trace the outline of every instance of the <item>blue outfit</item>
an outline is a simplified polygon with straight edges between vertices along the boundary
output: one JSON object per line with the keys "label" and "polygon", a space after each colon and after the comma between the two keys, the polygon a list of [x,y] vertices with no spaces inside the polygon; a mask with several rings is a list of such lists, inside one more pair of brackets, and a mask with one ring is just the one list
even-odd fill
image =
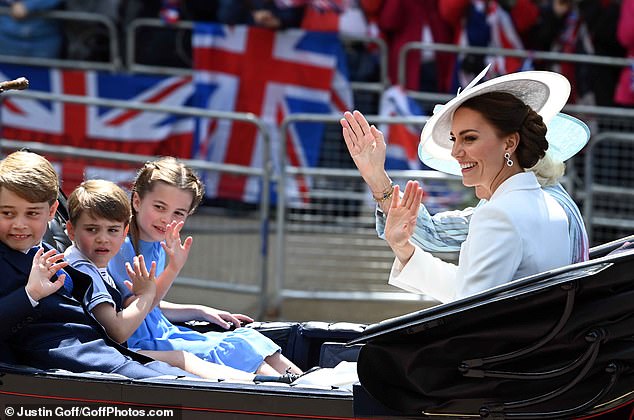
{"label": "blue outfit", "polygon": [[[43,369],[63,369],[73,372],[97,371],[107,373],[115,373],[137,379],[154,377],[162,375],[193,376],[189,373],[131,351],[110,339],[101,326],[84,308],[82,304],[84,296],[91,293],[92,283],[89,277],[71,267],[66,267],[65,271],[72,277],[73,288],[70,293],[63,287],[56,292],[40,300],[36,305],[32,304],[26,292],[25,287],[32,266],[33,256],[10,248],[0,241],[0,271],[3,277],[0,286],[0,361],[7,363],[18,363]],[[51,248],[44,244],[45,249]]]}
{"label": "blue outfit", "polygon": [[[238,328],[232,331],[222,332],[207,332],[203,334],[185,327],[178,326],[171,323],[157,306],[147,316],[144,321],[128,340],[129,347],[147,350],[181,350],[190,352],[205,360],[248,372],[255,372],[263,362],[264,358],[280,351],[280,347],[268,338],[257,331],[249,328]],[[129,294],[129,290],[123,282],[128,278],[125,268],[125,262],[131,262],[136,254],[129,236],[118,253],[110,262],[108,268],[119,290],[124,294],[124,301]],[[157,261],[156,275],[158,277],[165,267],[166,255],[159,242],[151,242],[139,241],[139,254],[144,256],[148,268],[152,261]]]}
{"label": "blue outfit", "polygon": [[[8,15],[0,15],[0,51],[5,55],[10,55],[51,58],[59,58],[61,54],[62,34],[59,21],[52,19],[33,17],[17,20]],[[62,0],[22,0],[29,13],[54,9],[60,4]],[[7,1],[0,1],[0,6],[7,6]]]}
{"label": "blue outfit", "polygon": [[106,269],[100,269],[81,252],[75,245],[70,245],[64,253],[64,259],[68,262],[70,266],[84,273],[90,277],[92,281],[92,288],[85,297],[86,308],[92,313],[93,309],[98,305],[102,303],[107,303],[113,306],[117,312],[121,311],[123,308],[121,295],[110,275],[108,274]]}
{"label": "blue outfit", "polygon": [[[475,208],[469,208],[458,211],[450,211],[438,213],[432,216],[425,207],[421,204],[418,215],[412,241],[422,249],[431,252],[459,252],[462,244],[466,239],[472,214]],[[571,261],[574,263],[589,260],[589,242],[582,217],[577,206],[561,184],[557,184],[541,188],[560,204],[567,216],[570,242]],[[377,206],[376,219],[376,227],[379,237],[384,238],[385,222],[385,216]],[[477,207],[481,206],[486,200],[481,200]]]}

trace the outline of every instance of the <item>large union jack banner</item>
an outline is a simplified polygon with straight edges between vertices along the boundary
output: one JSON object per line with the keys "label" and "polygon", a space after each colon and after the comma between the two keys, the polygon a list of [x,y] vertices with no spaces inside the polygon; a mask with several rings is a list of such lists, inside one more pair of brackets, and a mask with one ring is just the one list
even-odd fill
{"label": "large union jack banner", "polygon": [[[227,26],[212,24],[196,24],[193,39],[196,92],[195,104],[203,108],[225,111],[250,112],[262,118],[271,136],[271,154],[276,170],[280,169],[278,126],[287,115],[294,113],[338,113],[351,107],[351,92],[348,84],[342,45],[335,33],[321,33],[298,30],[275,31],[247,26]],[[222,120],[201,120],[197,130],[194,157],[202,159],[245,166],[262,167],[263,134],[252,124]],[[297,123],[290,126],[286,138],[286,160],[290,165],[302,167],[316,166],[324,133],[323,124]],[[210,174],[206,180],[207,191],[210,196],[256,203],[260,198],[261,184],[259,178],[220,174]],[[298,177],[289,181],[288,194],[301,202],[308,201],[310,178]]]}
{"label": "large union jack banner", "polygon": [[[192,151],[194,119],[162,113],[102,107],[24,98],[13,96],[3,96],[0,118],[1,124],[0,136],[7,139],[38,142],[145,155],[170,155],[183,158],[190,158]],[[131,76],[104,72],[65,70],[2,64],[0,68],[0,79],[6,80],[24,76],[29,79],[30,90],[52,93],[104,98],[147,104],[178,106],[186,105],[191,99],[194,89],[191,77]],[[133,176],[134,171],[124,172],[104,169],[109,165],[77,159],[63,159],[56,164],[64,180],[64,190],[68,192],[85,177],[106,176],[111,177],[125,173],[126,177]]]}
{"label": "large union jack banner", "polygon": [[[25,76],[30,80],[30,90],[60,94],[66,94],[172,106],[196,106],[212,110],[250,112],[262,118],[271,136],[271,156],[278,171],[279,124],[290,113],[338,113],[353,106],[343,49],[335,33],[316,33],[294,30],[276,32],[258,28],[201,24],[196,26],[193,39],[195,55],[194,84],[189,76],[161,76],[114,74],[106,72],[67,70],[0,64],[0,81]],[[258,167],[262,167],[263,138],[253,125],[225,120],[197,119],[157,112],[141,111],[23,98],[5,95],[0,106],[0,134],[3,138],[154,156],[171,156]],[[302,167],[317,165],[324,132],[323,124],[298,123],[290,125],[286,136],[287,160],[290,165]],[[135,173],[130,166],[75,159],[60,159],[56,163],[64,181],[64,190],[69,191],[85,178],[104,177],[125,184]],[[209,173],[206,179],[208,196],[254,202],[260,199],[260,179]],[[297,177],[289,181],[289,192],[292,198],[307,202],[311,180],[306,177]]]}

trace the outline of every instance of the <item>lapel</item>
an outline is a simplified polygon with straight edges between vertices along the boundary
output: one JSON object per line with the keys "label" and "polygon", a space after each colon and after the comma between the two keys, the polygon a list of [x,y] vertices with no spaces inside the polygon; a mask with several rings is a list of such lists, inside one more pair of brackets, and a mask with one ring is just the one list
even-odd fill
{"label": "lapel", "polygon": [[6,245],[0,241],[0,255],[3,260],[9,265],[15,269],[18,274],[25,275],[24,280],[25,284],[31,269],[32,261],[32,257],[22,252],[13,250]]}
{"label": "lapel", "polygon": [[513,191],[522,190],[532,190],[541,188],[533,172],[524,172],[515,175],[509,178],[502,183],[496,190],[491,197],[489,201],[491,201],[500,196],[508,193]]}

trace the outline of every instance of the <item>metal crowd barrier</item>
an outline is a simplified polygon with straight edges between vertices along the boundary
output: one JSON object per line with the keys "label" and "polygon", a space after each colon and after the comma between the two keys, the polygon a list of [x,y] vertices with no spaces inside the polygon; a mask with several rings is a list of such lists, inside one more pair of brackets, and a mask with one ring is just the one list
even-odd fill
{"label": "metal crowd barrier", "polygon": [[[304,122],[339,124],[340,115],[293,114],[285,118],[280,126],[279,161],[283,162],[281,176],[278,181],[277,224],[277,260],[275,272],[275,294],[272,304],[278,311],[285,298],[302,299],[320,299],[354,301],[418,301],[424,304],[432,304],[428,297],[397,291],[386,283],[394,256],[385,242],[376,236],[374,210],[367,190],[321,188],[317,186],[309,193],[311,200],[322,200],[326,202],[314,207],[304,208],[294,205],[286,195],[286,183],[294,177],[328,178],[338,180],[363,182],[357,169],[329,168],[312,168],[293,166],[286,159],[286,133],[293,124]],[[452,183],[463,189],[461,178],[429,170],[397,170],[388,172],[393,179],[417,179],[427,181]],[[390,124],[403,123],[423,126],[428,117],[390,117],[369,115],[367,120],[376,124]],[[327,201],[351,201],[360,207],[358,214],[345,214],[355,212],[349,207],[341,206],[334,208]],[[445,258],[455,261],[455,254],[446,254]]]}
{"label": "metal crowd barrier", "polygon": [[592,246],[595,227],[609,227],[621,229],[626,234],[634,233],[634,219],[632,215],[634,196],[634,175],[625,180],[614,177],[601,176],[599,171],[601,166],[604,171],[610,167],[614,172],[621,172],[623,167],[630,167],[634,151],[634,133],[610,132],[603,132],[593,137],[586,149],[585,158],[585,192],[583,213],[589,238]]}
{"label": "metal crowd barrier", "polygon": [[[180,21],[174,24],[166,25],[162,20],[154,18],[137,18],[131,22],[126,31],[126,64],[129,71],[133,72],[168,75],[190,75],[194,72],[192,68],[170,67],[135,63],[137,33],[139,28],[148,27],[164,29],[185,30],[192,30],[194,26],[194,21]],[[387,70],[387,47],[386,42],[379,38],[343,35],[339,36],[343,42],[358,42],[374,46],[378,49],[380,68],[380,82],[351,82],[351,86],[353,90],[374,92],[380,92],[384,90],[388,83]]]}
{"label": "metal crowd barrier", "polygon": [[[268,305],[268,252],[270,208],[269,193],[270,180],[272,175],[270,165],[265,164],[262,168],[246,167],[233,164],[223,164],[200,160],[190,160],[184,159],[181,161],[198,171],[210,171],[261,177],[262,181],[262,200],[259,206],[259,217],[258,226],[253,229],[259,236],[258,254],[256,259],[258,284],[254,285],[236,284],[221,278],[217,280],[179,276],[177,283],[212,289],[252,294],[259,297],[259,316],[264,313]],[[150,112],[156,112],[204,118],[224,119],[252,124],[261,132],[264,144],[263,151],[263,162],[269,162],[270,136],[264,123],[253,114],[206,110],[198,108],[155,105],[71,95],[56,94],[34,91],[7,91],[0,97],[0,101],[8,97],[72,103],[93,106],[129,109]],[[144,156],[136,154],[111,152],[102,150],[85,149],[68,146],[50,145],[43,143],[19,141],[12,139],[0,139],[0,149],[13,150],[24,148],[48,155],[64,157],[86,158],[104,161],[135,164],[139,167],[145,162],[156,158],[156,156]],[[219,232],[226,232],[228,228],[226,224],[217,227]],[[244,249],[236,249],[233,253],[238,256]],[[236,226],[235,231],[244,230],[243,226]],[[236,264],[249,264],[240,259]],[[203,256],[204,262],[209,263],[210,259]]]}
{"label": "metal crowd barrier", "polygon": [[[488,47],[462,46],[453,44],[433,43],[409,42],[404,44],[399,52],[398,73],[398,81],[400,85],[406,86],[406,60],[409,53],[415,50],[443,52],[461,54],[471,54],[487,56],[508,57],[512,57],[560,62],[564,62],[592,64],[625,67],[634,64],[634,59],[606,56],[601,56],[586,54],[561,53],[557,52],[509,49]],[[408,96],[417,97],[417,91],[408,91]]]}
{"label": "metal crowd barrier", "polygon": [[[85,70],[98,70],[117,71],[122,69],[121,56],[119,49],[119,38],[116,24],[108,17],[98,13],[58,10],[51,10],[34,13],[32,16],[63,21],[80,21],[103,25],[107,29],[109,36],[109,46],[110,58],[109,62],[86,61],[80,60],[59,59],[1,55],[1,62],[24,65],[46,66],[64,68],[71,68]],[[0,7],[0,14],[5,15],[10,15],[10,9],[6,7]]]}

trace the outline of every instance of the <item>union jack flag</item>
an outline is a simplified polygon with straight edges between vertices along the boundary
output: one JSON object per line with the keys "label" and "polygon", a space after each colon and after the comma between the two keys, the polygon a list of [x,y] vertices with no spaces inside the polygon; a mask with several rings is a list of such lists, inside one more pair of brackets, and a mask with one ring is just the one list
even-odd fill
{"label": "union jack flag", "polygon": [[[5,96],[0,109],[1,134],[3,138],[26,141],[32,141],[94,149],[146,155],[168,155],[185,158],[191,157],[194,123],[193,118],[161,113],[67,103]],[[194,89],[191,77],[179,77],[133,76],[92,71],[63,70],[2,64],[0,68],[0,79],[11,79],[22,76],[29,78],[30,90],[52,93],[96,97],[148,104],[158,104],[176,106],[186,105],[191,99]],[[86,167],[94,167],[94,163],[78,159],[64,159],[60,167],[64,181],[64,189],[68,192],[84,179]]]}
{"label": "union jack flag", "polygon": [[[267,127],[271,142],[271,153],[276,171],[281,167],[278,157],[280,137],[278,127],[287,115],[294,113],[338,113],[352,106],[342,46],[335,33],[321,33],[298,30],[277,31],[247,26],[225,26],[213,24],[197,24],[194,29],[193,42],[196,90],[195,103],[200,107],[223,111],[250,112],[260,117]],[[252,124],[222,120],[201,120],[196,132],[195,158],[236,165],[262,167],[263,134]],[[286,161],[293,166],[316,166],[324,133],[323,123],[296,123],[289,126],[286,138]],[[261,182],[257,178],[215,173],[206,177],[207,194],[211,197],[256,202],[260,199]],[[306,177],[297,177],[289,182],[288,195],[307,203],[311,180]]]}
{"label": "union jack flag", "polygon": [[[418,156],[418,146],[422,125],[414,124],[398,124],[383,124],[378,127],[383,132],[387,143],[386,148],[386,161],[385,165],[386,169],[403,170],[411,169],[414,170],[425,168]],[[408,117],[423,116],[424,114],[421,108],[416,101],[406,95],[403,89],[399,86],[392,86],[382,94],[379,106],[379,114],[383,116],[397,117]]]}

